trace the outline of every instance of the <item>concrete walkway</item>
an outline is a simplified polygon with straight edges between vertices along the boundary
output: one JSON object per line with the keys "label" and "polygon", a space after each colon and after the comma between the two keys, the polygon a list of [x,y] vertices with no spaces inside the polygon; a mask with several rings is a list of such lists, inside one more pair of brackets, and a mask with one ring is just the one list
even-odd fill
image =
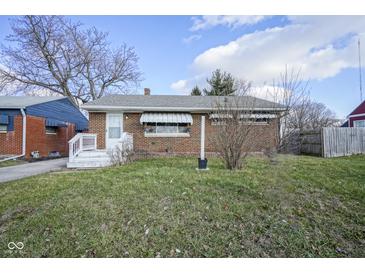
{"label": "concrete walkway", "polygon": [[46,173],[52,171],[56,171],[66,167],[66,164],[69,158],[60,158],[62,159],[49,160],[41,161],[33,163],[23,164],[8,167],[4,167],[0,168],[0,183],[11,181],[36,175]]}

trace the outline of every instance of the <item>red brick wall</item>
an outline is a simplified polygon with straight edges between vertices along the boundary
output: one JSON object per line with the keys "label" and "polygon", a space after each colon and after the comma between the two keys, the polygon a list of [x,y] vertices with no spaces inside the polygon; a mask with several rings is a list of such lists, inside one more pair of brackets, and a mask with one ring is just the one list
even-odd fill
{"label": "red brick wall", "polygon": [[106,117],[106,113],[96,112],[90,112],[89,115],[89,132],[92,133],[97,133],[97,148],[100,149],[104,149],[106,145],[105,144]]}
{"label": "red brick wall", "polygon": [[0,133],[0,154],[5,155],[9,154],[20,155],[22,152],[22,115],[18,115],[14,117],[14,130],[6,133]]}
{"label": "red brick wall", "polygon": [[57,134],[46,134],[45,127],[45,118],[38,117],[32,116],[27,115],[27,131],[26,154],[26,158],[30,158],[30,153],[33,151],[39,151],[41,157],[47,157],[51,151],[58,151],[63,156],[68,156],[68,142],[75,134],[75,128],[74,124],[70,124],[66,127],[57,127]]}
{"label": "red brick wall", "polygon": [[[199,154],[200,150],[200,128],[201,114],[193,114],[193,124],[191,127],[190,137],[145,137],[144,132],[143,125],[140,124],[140,113],[124,113],[123,130],[133,134],[134,149],[137,151],[143,151],[151,153],[167,153],[165,152],[180,154]],[[253,142],[250,148],[245,149],[256,152],[262,151],[266,149],[275,147],[276,143],[276,133],[278,129],[277,121],[273,120],[269,125],[257,125],[252,131],[250,138]],[[98,148],[105,148],[105,113],[90,113],[89,128],[91,133],[98,133]],[[216,152],[210,136],[212,136],[217,126],[213,126],[206,113],[206,152]]]}
{"label": "red brick wall", "polygon": [[[191,125],[190,137],[144,137],[143,125],[139,122],[141,114],[124,114],[124,131],[133,134],[134,150],[139,151],[156,152],[161,153],[166,152],[180,154],[200,154],[200,136],[201,114],[192,114],[193,120],[193,125]],[[268,148],[273,148],[276,144],[276,137],[277,123],[275,119],[268,125],[257,125],[255,128],[251,130],[250,138],[253,142],[247,150],[255,152],[263,151]],[[213,125],[207,114],[205,114],[206,120],[206,138],[205,142],[206,146],[206,152],[216,153],[211,135],[213,136],[217,127]],[[126,119],[126,115],[128,115],[128,119]]]}
{"label": "red brick wall", "polygon": [[[68,142],[75,134],[75,124],[70,124],[66,127],[61,127],[57,128],[57,134],[53,135],[47,134],[45,132],[45,118],[31,116],[27,115],[26,150],[26,154],[25,158],[31,158],[30,152],[35,151],[39,151],[41,157],[47,157],[51,151],[59,151],[63,157],[68,155]],[[9,154],[20,155],[22,152],[22,115],[17,115],[14,120],[14,131],[6,133],[0,133],[0,154]]]}

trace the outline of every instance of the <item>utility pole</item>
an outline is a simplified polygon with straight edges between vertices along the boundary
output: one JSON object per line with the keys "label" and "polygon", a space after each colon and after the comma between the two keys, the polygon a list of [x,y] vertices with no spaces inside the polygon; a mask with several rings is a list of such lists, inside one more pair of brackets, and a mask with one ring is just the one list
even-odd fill
{"label": "utility pole", "polygon": [[360,92],[360,98],[361,102],[363,101],[362,92],[362,75],[361,58],[360,41],[360,37],[358,40],[358,50],[359,66],[359,76]]}

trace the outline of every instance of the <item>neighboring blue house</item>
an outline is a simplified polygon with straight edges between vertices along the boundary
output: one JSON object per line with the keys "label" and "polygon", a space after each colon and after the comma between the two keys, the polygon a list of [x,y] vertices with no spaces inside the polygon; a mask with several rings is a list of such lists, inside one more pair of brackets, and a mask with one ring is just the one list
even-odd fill
{"label": "neighboring blue house", "polygon": [[78,132],[86,131],[88,128],[88,121],[76,105],[67,97],[45,96],[46,97],[23,96],[0,96],[0,156],[8,155],[29,158],[35,155],[42,157],[47,157],[51,155],[68,155],[68,141]]}

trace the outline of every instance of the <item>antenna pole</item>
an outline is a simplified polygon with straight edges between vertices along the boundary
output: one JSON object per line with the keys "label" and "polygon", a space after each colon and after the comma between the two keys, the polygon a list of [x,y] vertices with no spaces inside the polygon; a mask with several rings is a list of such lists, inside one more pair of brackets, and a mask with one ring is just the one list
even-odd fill
{"label": "antenna pole", "polygon": [[361,62],[361,58],[360,41],[360,37],[358,40],[358,49],[359,65],[359,76],[360,92],[360,98],[361,102],[363,101],[362,92],[362,73]]}

